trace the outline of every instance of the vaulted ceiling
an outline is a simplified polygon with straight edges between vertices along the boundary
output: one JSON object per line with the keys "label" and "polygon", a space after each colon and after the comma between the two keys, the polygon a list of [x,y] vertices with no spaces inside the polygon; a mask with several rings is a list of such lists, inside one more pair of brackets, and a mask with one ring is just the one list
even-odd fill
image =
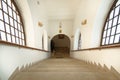
{"label": "vaulted ceiling", "polygon": [[53,19],[58,18],[60,19],[65,18],[69,19],[74,18],[76,12],[79,6],[81,0],[45,0],[45,4],[47,9],[47,11],[49,18],[52,18],[50,19],[54,18]]}
{"label": "vaulted ceiling", "polygon": [[[44,4],[47,14],[47,15],[49,18],[50,19],[73,19],[75,16],[75,14],[79,7],[80,3],[80,1],[84,1],[82,0],[28,0],[29,3],[37,3],[37,5],[43,5]],[[38,10],[39,12],[39,8],[38,8],[34,8],[37,9],[38,9],[37,12]],[[31,5],[29,6],[34,6],[32,5]]]}

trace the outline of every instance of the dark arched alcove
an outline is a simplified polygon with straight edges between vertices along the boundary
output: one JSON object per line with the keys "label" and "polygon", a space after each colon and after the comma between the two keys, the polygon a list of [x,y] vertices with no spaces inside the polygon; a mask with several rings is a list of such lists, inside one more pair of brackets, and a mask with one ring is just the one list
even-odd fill
{"label": "dark arched alcove", "polygon": [[52,56],[57,57],[68,57],[70,52],[70,41],[69,37],[64,34],[57,34],[59,35],[55,35],[51,40],[51,50]]}

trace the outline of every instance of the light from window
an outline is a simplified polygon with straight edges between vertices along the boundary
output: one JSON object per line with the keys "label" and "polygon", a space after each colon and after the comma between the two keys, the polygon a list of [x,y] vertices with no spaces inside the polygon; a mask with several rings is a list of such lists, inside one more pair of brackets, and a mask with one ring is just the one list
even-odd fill
{"label": "light from window", "polygon": [[20,14],[17,7],[16,8],[14,0],[0,0],[0,40],[3,41],[9,42],[21,45],[25,45],[25,40],[24,36],[23,23],[22,25]]}
{"label": "light from window", "polygon": [[102,40],[102,45],[116,44],[120,43],[120,0],[115,0],[118,2],[114,3],[114,8],[113,6],[106,21],[103,33]]}
{"label": "light from window", "polygon": [[102,38],[102,45],[118,44],[120,43],[120,0],[116,0],[113,7],[112,8],[106,21],[103,33]]}
{"label": "light from window", "polygon": [[82,49],[81,48],[81,33],[79,34],[78,45],[78,50]]}

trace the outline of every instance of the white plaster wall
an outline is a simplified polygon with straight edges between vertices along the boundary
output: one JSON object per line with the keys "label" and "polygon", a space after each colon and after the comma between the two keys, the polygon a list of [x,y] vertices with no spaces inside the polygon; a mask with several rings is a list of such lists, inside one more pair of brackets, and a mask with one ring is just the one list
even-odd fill
{"label": "white plaster wall", "polygon": [[38,50],[25,49],[27,48],[14,47],[6,45],[4,45],[0,44],[0,78],[1,78],[0,80],[8,80],[8,79],[17,67],[21,68],[23,66],[30,65],[28,64],[34,63],[41,60],[45,59],[49,57],[49,53],[45,52],[37,51]]}
{"label": "white plaster wall", "polygon": [[[44,30],[46,30],[47,32],[48,28],[48,19],[47,18],[45,5],[43,0],[39,0],[39,6],[37,3],[38,0],[27,0],[30,8],[30,10],[32,17],[34,30],[35,34],[34,32],[35,42],[35,47],[38,48],[42,49],[42,35]],[[42,27],[38,26],[38,22],[40,21],[43,25]]]}
{"label": "white plaster wall", "polygon": [[[31,2],[34,0],[15,0],[16,3],[18,7],[21,14],[24,25],[26,37],[26,40],[27,46],[34,47],[41,49],[42,49],[42,34],[44,30],[47,30],[47,18],[45,14],[44,3],[42,2],[39,3],[42,4],[38,6],[35,2]],[[24,65],[25,67],[28,64],[32,63],[45,59],[49,57],[49,53],[45,52],[44,52],[33,50],[17,47],[14,47],[0,44],[0,80],[7,80],[17,67],[20,67]],[[38,27],[38,21],[42,22],[43,23],[43,27]],[[37,10],[39,7],[40,11],[38,12]],[[47,34],[45,34],[45,39],[47,36]],[[44,47],[46,47],[45,49],[47,50],[47,46]],[[32,5],[31,7],[29,6]],[[47,42],[46,40],[45,42]]]}
{"label": "white plaster wall", "polygon": [[43,31],[43,37],[44,35],[43,39],[44,37],[44,50],[48,50],[48,35],[46,30]]}
{"label": "white plaster wall", "polygon": [[[50,40],[55,36],[58,34],[64,34],[70,38],[70,43],[72,48],[72,40],[74,40],[70,37],[73,35],[73,20],[72,19],[58,20],[55,19],[54,21],[54,19],[52,20],[47,21],[49,22],[48,25],[49,25],[48,30],[49,28],[48,33],[50,37]],[[60,21],[61,23],[62,29],[61,27],[62,33],[59,33],[60,28],[59,27]],[[50,43],[49,42],[49,44],[50,44]]]}
{"label": "white plaster wall", "polygon": [[[100,45],[101,36],[104,23],[108,12],[110,8],[111,7],[114,0],[92,0],[96,2],[89,2],[89,0],[88,0],[89,4],[88,3],[81,3],[81,10],[82,12],[77,15],[77,16],[74,27],[74,31],[78,28],[80,27],[77,26],[81,25],[80,28],[82,38],[82,46],[83,50],[85,48],[99,47]],[[112,65],[120,74],[120,62],[119,64],[120,58],[120,48],[112,48],[108,49],[98,50],[79,51],[71,53],[71,57],[82,60],[91,62],[95,63],[94,62],[98,64],[99,62],[103,67],[104,63],[109,69]],[[87,25],[82,26],[79,22],[81,22],[82,19],[86,19],[88,20]],[[88,4],[88,6],[86,7],[82,5],[86,5]],[[94,5],[91,4],[93,3]],[[97,4],[94,4],[95,3]]]}
{"label": "white plaster wall", "polygon": [[[73,32],[76,33],[74,32],[78,29],[80,29],[82,42],[81,47],[81,49],[88,48],[92,47],[91,46],[91,39],[92,31],[94,23],[96,17],[97,11],[101,3],[101,0],[81,0],[79,9],[78,10],[76,14],[75,20],[74,23]],[[85,25],[81,25],[81,22],[86,19],[87,20],[87,24]]]}
{"label": "white plaster wall", "polygon": [[74,35],[74,45],[73,50],[78,50],[78,44],[80,32],[80,29],[77,29]]}
{"label": "white plaster wall", "polygon": [[35,47],[35,40],[34,37],[35,39],[34,34],[34,29],[33,24],[32,17],[29,6],[27,2],[27,0],[15,0],[16,3],[19,10],[21,14],[24,25],[25,32],[26,38],[27,47],[28,46]]}
{"label": "white plaster wall", "polygon": [[104,65],[104,64],[110,69],[112,65],[120,74],[120,62],[119,64],[120,58],[120,48],[111,48],[113,49],[109,48],[111,49],[96,50],[80,51],[72,53],[71,52],[71,57],[85,61],[91,62],[94,63],[95,62],[96,64],[100,63],[103,67]]}
{"label": "white plaster wall", "polygon": [[102,2],[99,8],[98,9],[97,13],[93,27],[94,28],[90,31],[92,32],[91,39],[91,47],[96,47],[100,46],[100,42],[102,34],[102,32],[104,25],[105,20],[112,5],[114,0],[102,0]]}

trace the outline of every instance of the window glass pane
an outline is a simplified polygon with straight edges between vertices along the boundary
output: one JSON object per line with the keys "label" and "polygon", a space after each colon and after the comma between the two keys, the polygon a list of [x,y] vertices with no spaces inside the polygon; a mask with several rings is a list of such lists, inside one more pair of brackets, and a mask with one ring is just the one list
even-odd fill
{"label": "window glass pane", "polygon": [[118,43],[120,38],[120,34],[119,34],[115,36],[115,40],[114,43]]}
{"label": "window glass pane", "polygon": [[20,43],[22,46],[22,40],[20,38]]}
{"label": "window glass pane", "polygon": [[19,44],[19,40],[20,39],[16,38],[16,43]]}
{"label": "window glass pane", "polygon": [[15,29],[15,33],[18,38],[18,30]]}
{"label": "window glass pane", "polygon": [[120,14],[119,17],[118,23],[120,23]]}
{"label": "window glass pane", "polygon": [[5,12],[4,14],[5,22],[9,23],[8,16]]}
{"label": "window glass pane", "polygon": [[113,11],[114,13],[113,9],[110,14],[109,19],[112,19],[113,17]]}
{"label": "window glass pane", "polygon": [[104,31],[103,37],[106,37],[106,31]]}
{"label": "window glass pane", "polygon": [[10,27],[7,23],[6,25],[6,32],[9,33],[10,33]]}
{"label": "window glass pane", "polygon": [[106,31],[108,24],[108,22],[106,22],[105,29]]}
{"label": "window glass pane", "polygon": [[113,21],[113,26],[117,25],[117,23],[118,17],[115,17]]}
{"label": "window glass pane", "polygon": [[16,10],[16,9],[14,5],[15,4],[12,4],[12,8],[15,12]]}
{"label": "window glass pane", "polygon": [[9,6],[8,8],[10,17],[11,16],[12,18],[12,10]]}
{"label": "window glass pane", "polygon": [[0,19],[3,20],[3,15],[1,9],[0,12]]}
{"label": "window glass pane", "polygon": [[15,28],[17,29],[17,23],[14,19]]}
{"label": "window glass pane", "polygon": [[109,42],[109,37],[107,37],[106,40],[105,44],[108,44]]}
{"label": "window glass pane", "polygon": [[5,0],[4,0],[5,2],[7,1]]}
{"label": "window glass pane", "polygon": [[1,30],[0,32],[0,41],[1,39]]}
{"label": "window glass pane", "polygon": [[120,33],[120,23],[117,28],[117,29],[116,33]]}
{"label": "window glass pane", "polygon": [[0,21],[0,30],[6,31],[5,30],[3,21]]}
{"label": "window glass pane", "polygon": [[16,21],[16,16],[17,16],[15,12],[13,12],[14,18]]}
{"label": "window glass pane", "polygon": [[117,1],[116,5],[117,7],[120,3],[120,0],[118,0],[118,3]]}
{"label": "window glass pane", "polygon": [[113,44],[114,36],[111,36],[110,39],[110,44]]}
{"label": "window glass pane", "polygon": [[116,26],[112,28],[111,35],[114,35],[115,33]]}
{"label": "window glass pane", "polygon": [[25,41],[23,39],[22,43],[23,42],[22,44],[25,45]]}
{"label": "window glass pane", "polygon": [[9,6],[11,6],[11,0],[7,0]]}
{"label": "window glass pane", "polygon": [[110,20],[109,23],[108,28],[110,28],[112,24],[112,20]]}
{"label": "window glass pane", "polygon": [[7,11],[7,6],[5,2],[3,1],[2,0],[3,9],[6,13]]}
{"label": "window glass pane", "polygon": [[11,27],[11,31],[12,35],[15,35],[14,29],[15,28]]}
{"label": "window glass pane", "polygon": [[1,0],[0,1],[0,9],[2,9]]}
{"label": "window glass pane", "polygon": [[23,26],[21,24],[21,30],[23,33]]}
{"label": "window glass pane", "polygon": [[21,31],[20,24],[18,24],[18,30]]}
{"label": "window glass pane", "polygon": [[108,29],[107,32],[107,36],[110,36],[110,30],[112,29]]}
{"label": "window glass pane", "polygon": [[13,20],[14,19],[10,18],[10,25],[13,26]]}
{"label": "window glass pane", "polygon": [[114,16],[117,16],[119,12],[119,7],[120,6],[116,7]]}
{"label": "window glass pane", "polygon": [[20,24],[20,18],[18,14],[17,16],[17,20]]}
{"label": "window glass pane", "polygon": [[19,38],[23,38],[20,36],[22,36],[20,31],[19,34]]}
{"label": "window glass pane", "polygon": [[105,41],[105,39],[102,40],[102,45],[104,45]]}
{"label": "window glass pane", "polygon": [[2,40],[6,41],[6,36],[4,32],[1,32],[1,36]]}
{"label": "window glass pane", "polygon": [[22,39],[24,39],[24,34],[22,32]]}
{"label": "window glass pane", "polygon": [[9,34],[7,34],[7,38],[8,42],[11,42],[11,35]]}
{"label": "window glass pane", "polygon": [[12,42],[15,43],[15,36],[12,36]]}

